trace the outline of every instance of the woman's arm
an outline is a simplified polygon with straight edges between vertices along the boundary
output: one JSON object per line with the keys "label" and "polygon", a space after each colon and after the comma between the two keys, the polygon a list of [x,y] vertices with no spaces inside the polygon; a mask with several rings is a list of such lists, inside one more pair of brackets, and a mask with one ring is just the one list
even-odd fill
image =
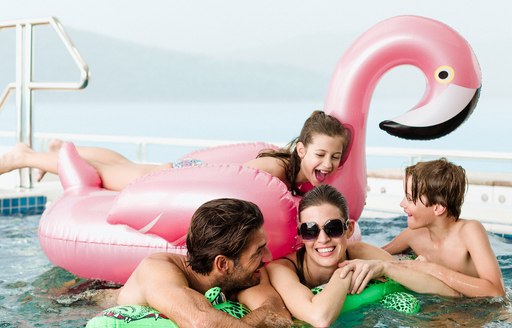
{"label": "woman's arm", "polygon": [[278,260],[267,265],[271,283],[281,296],[288,309],[295,318],[302,320],[316,327],[326,327],[336,320],[340,313],[350,284],[351,275],[349,273],[346,278],[340,278],[339,269],[335,271],[331,278],[322,291],[315,296],[309,288],[301,283],[291,263],[285,260]]}

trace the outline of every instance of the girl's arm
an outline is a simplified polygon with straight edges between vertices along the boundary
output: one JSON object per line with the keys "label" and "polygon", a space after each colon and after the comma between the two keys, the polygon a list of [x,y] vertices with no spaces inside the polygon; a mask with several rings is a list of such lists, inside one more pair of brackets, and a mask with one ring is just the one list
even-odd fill
{"label": "girl's arm", "polygon": [[405,265],[432,275],[460,293],[468,297],[486,297],[505,296],[505,291],[500,268],[495,255],[492,249],[485,229],[480,222],[471,220],[467,222],[461,230],[462,238],[468,251],[470,259],[473,263],[477,272],[478,277],[471,276],[464,272],[464,268],[460,268],[460,273],[435,263],[420,261],[406,261]]}
{"label": "girl's arm", "polygon": [[268,173],[273,176],[278,178],[286,184],[287,184],[286,174],[285,171],[285,167],[283,161],[279,159],[271,157],[260,157],[249,161],[243,164],[244,166],[264,171]]}
{"label": "girl's arm", "polygon": [[316,327],[327,327],[336,320],[340,313],[350,284],[351,274],[348,274],[346,278],[340,278],[340,269],[336,270],[329,281],[321,292],[314,296],[309,288],[301,283],[291,263],[286,260],[277,260],[267,265],[267,268],[270,278],[272,284],[281,296],[290,313],[296,318],[304,321]]}

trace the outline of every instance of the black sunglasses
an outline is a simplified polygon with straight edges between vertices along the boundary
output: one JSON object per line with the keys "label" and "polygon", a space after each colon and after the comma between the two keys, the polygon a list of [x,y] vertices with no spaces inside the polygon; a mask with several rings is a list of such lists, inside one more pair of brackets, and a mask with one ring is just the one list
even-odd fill
{"label": "black sunglasses", "polygon": [[344,232],[348,230],[349,224],[348,220],[344,221],[341,219],[331,219],[326,221],[322,228],[317,223],[313,222],[309,222],[303,223],[299,226],[298,230],[298,234],[302,237],[303,240],[312,240],[317,239],[322,229],[326,233],[328,237],[333,238],[343,236]]}

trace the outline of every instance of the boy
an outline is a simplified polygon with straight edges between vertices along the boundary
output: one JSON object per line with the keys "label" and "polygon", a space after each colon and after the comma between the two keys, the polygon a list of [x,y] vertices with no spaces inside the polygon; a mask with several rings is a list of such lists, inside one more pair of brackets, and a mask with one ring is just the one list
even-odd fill
{"label": "boy", "polygon": [[405,196],[400,204],[407,216],[408,228],[402,232],[383,248],[391,254],[398,254],[411,249],[419,258],[415,261],[401,261],[401,265],[425,272],[437,278],[456,291],[467,297],[485,297],[504,296],[505,292],[501,272],[496,258],[491,246],[485,229],[480,222],[473,220],[465,220],[459,218],[466,189],[467,180],[464,168],[442,159],[418,163],[406,169],[404,181],[405,191]]}

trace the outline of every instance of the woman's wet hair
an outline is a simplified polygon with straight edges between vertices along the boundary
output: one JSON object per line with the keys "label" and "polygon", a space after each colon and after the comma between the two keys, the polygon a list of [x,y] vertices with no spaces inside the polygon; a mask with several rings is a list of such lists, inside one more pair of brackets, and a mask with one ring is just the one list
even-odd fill
{"label": "woman's wet hair", "polygon": [[465,171],[462,167],[449,162],[444,158],[436,160],[421,162],[406,168],[405,177],[405,191],[411,177],[411,198],[415,204],[418,200],[426,206],[431,206],[437,204],[446,207],[448,215],[457,219],[460,217],[461,209],[467,189],[467,179]]}
{"label": "woman's wet hair", "polygon": [[323,184],[325,185],[320,185],[307,192],[301,200],[299,204],[299,219],[301,213],[306,209],[313,206],[319,206],[325,204],[329,204],[339,209],[342,217],[341,217],[345,222],[349,219],[348,205],[346,200],[342,193],[338,191],[335,187],[329,185]]}
{"label": "woman's wet hair", "polygon": [[198,208],[192,217],[191,224],[189,228],[186,241],[188,253],[188,263],[195,272],[206,275],[212,270],[215,257],[219,255],[223,255],[233,260],[237,263],[241,254],[245,249],[253,233],[263,226],[263,216],[258,206],[251,202],[237,199],[225,198],[208,201]]}
{"label": "woman's wet hair", "polygon": [[264,150],[257,157],[272,157],[281,159],[286,173],[286,177],[290,184],[290,189],[293,195],[301,195],[305,194],[297,187],[296,179],[301,167],[301,159],[296,149],[297,142],[302,142],[306,147],[312,143],[315,135],[326,135],[330,137],[334,137],[341,136],[343,140],[343,153],[347,150],[350,140],[350,132],[343,124],[334,117],[324,113],[323,111],[314,111],[311,115],[305,122],[299,136],[293,140],[284,148],[277,150]]}

